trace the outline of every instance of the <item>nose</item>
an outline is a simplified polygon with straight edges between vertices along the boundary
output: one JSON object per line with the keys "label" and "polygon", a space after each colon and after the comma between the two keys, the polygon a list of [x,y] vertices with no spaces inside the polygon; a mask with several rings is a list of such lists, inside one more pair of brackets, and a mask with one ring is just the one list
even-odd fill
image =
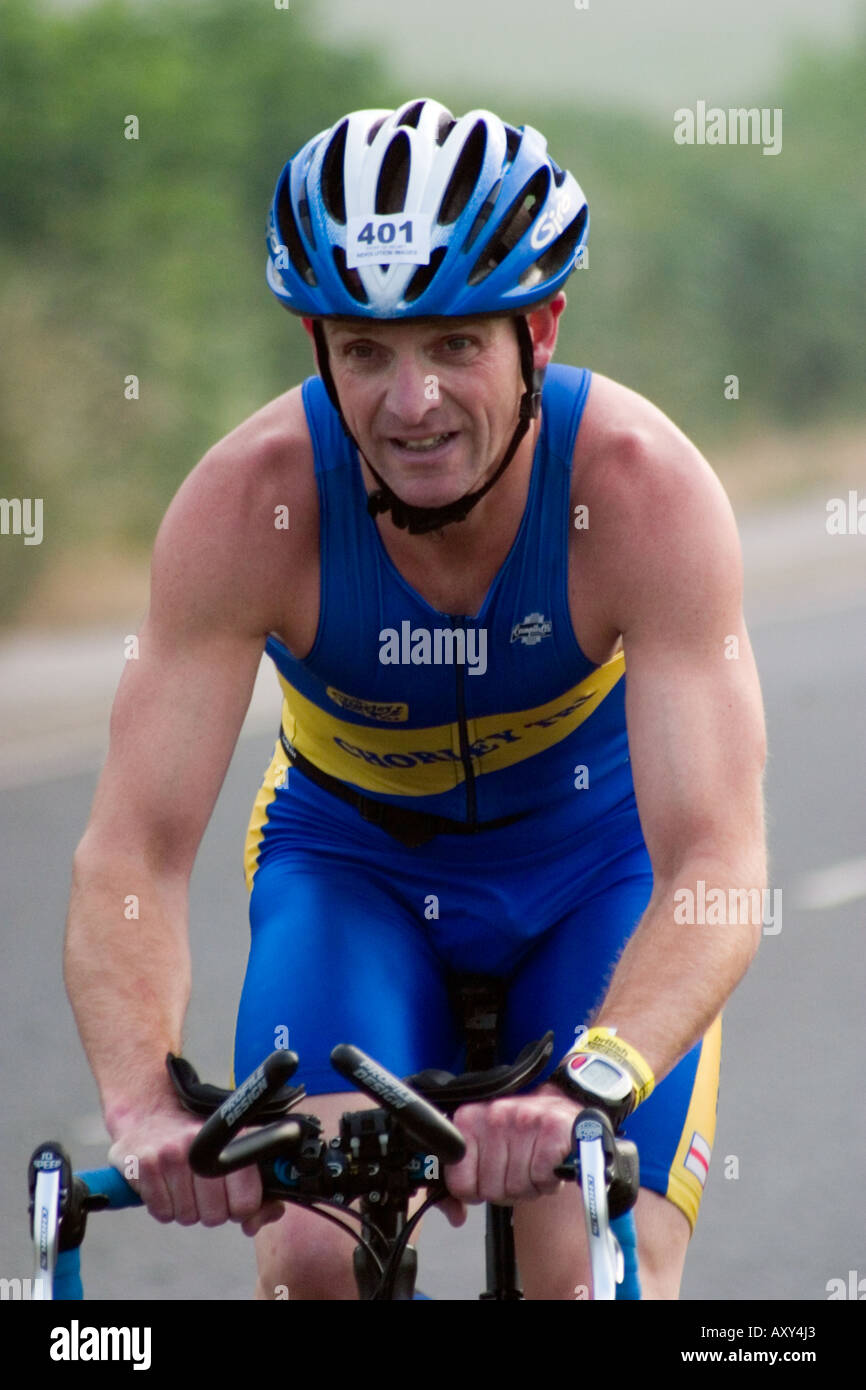
{"label": "nose", "polygon": [[428,366],[412,352],[397,354],[390,368],[384,402],[385,411],[396,427],[402,426],[407,427],[416,426],[422,422],[427,414],[436,409],[439,402],[438,381],[432,380]]}

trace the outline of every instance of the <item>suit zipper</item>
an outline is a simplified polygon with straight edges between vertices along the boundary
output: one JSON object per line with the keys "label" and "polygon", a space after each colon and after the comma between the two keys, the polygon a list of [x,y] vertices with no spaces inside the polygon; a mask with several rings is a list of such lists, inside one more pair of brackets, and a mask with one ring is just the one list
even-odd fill
{"label": "suit zipper", "polygon": [[[465,663],[456,662],[456,690],[457,712],[460,753],[465,775],[466,795],[467,823],[474,828],[477,826],[477,812],[475,774],[471,757],[466,716],[465,695]],[[467,619],[463,615],[449,616],[452,629],[461,628],[465,631],[464,624]]]}

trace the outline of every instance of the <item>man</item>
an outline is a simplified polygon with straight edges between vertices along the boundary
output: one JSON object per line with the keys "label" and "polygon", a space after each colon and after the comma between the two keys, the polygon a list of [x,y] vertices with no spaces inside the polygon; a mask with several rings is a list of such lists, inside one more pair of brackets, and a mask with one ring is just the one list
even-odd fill
{"label": "man", "polygon": [[[256,1174],[194,1180],[183,1158],[192,1132],[164,1076],[165,1051],[179,1051],[190,977],[185,927],[188,877],[243,720],[263,646],[275,662],[285,697],[280,738],[251,817],[246,856],[253,941],[236,1031],[235,1072],[239,1080],[289,1032],[315,1112],[334,1133],[347,1088],[327,1064],[333,1043],[350,1040],[402,1076],[431,1065],[459,1069],[459,1044],[447,989],[454,973],[482,973],[506,980],[505,1052],[554,1028],[557,1061],[589,1023],[581,1048],[609,1061],[621,1087],[616,1114],[640,1149],[643,1184],[635,1213],[644,1296],[675,1298],[713,1144],[721,1009],[757,949],[760,927],[684,925],[674,894],[764,885],[765,863],[761,783],[765,746],[759,685],[741,611],[741,567],[734,516],[713,471],[669,420],[637,394],[589,371],[551,366],[566,280],[587,240],[588,207],[574,178],[551,161],[541,135],[478,110],[460,119],[426,99],[389,111],[355,112],[309,142],[281,173],[269,225],[268,284],[314,339],[320,375],[269,404],[212,449],[179,489],[155,541],[151,607],[115,703],[110,753],[76,860],[67,949],[68,986],[114,1142],[110,1157],[139,1156],[141,1193],[156,1219],[213,1224],[232,1218],[256,1235],[260,1296],[353,1297],[349,1240],[313,1214],[263,1207]],[[589,1277],[575,1194],[550,1176],[569,1149],[574,1116],[593,1090],[562,1067],[531,1093],[457,1111],[468,1155],[447,1171],[450,1220],[460,1223],[468,1201],[512,1202],[520,1271],[528,1298],[569,1298]],[[142,903],[136,933],[116,930],[120,903],[133,886]]]}

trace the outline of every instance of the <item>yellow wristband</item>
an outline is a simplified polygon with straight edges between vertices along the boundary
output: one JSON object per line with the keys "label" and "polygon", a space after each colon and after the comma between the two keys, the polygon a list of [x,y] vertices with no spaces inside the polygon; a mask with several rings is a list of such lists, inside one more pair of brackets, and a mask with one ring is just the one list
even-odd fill
{"label": "yellow wristband", "polygon": [[652,1070],[640,1053],[611,1029],[604,1027],[594,1027],[582,1032],[576,1039],[567,1056],[577,1052],[589,1051],[613,1058],[629,1072],[633,1079],[635,1090],[635,1107],[647,1099],[655,1087],[655,1079]]}

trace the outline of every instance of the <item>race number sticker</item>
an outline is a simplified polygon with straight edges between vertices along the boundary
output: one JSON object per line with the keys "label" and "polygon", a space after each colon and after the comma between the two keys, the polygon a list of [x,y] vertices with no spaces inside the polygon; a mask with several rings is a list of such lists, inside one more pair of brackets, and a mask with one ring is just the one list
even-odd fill
{"label": "race number sticker", "polygon": [[412,263],[426,265],[430,259],[430,240],[431,214],[415,212],[407,216],[400,214],[375,214],[364,217],[350,217],[347,222],[347,268],[355,268],[370,264]]}

